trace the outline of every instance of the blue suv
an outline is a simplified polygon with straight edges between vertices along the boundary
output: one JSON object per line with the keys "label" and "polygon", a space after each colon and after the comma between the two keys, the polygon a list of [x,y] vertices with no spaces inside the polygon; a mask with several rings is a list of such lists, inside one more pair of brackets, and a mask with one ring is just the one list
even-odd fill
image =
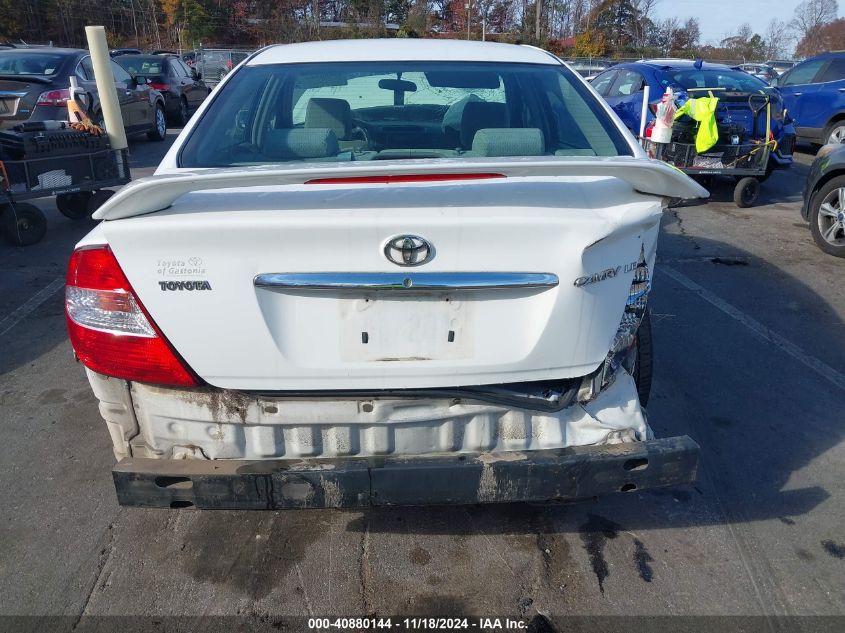
{"label": "blue suv", "polygon": [[779,77],[776,83],[783,97],[788,113],[796,122],[798,138],[815,144],[840,143],[845,142],[845,53],[825,53],[799,63]]}
{"label": "blue suv", "polygon": [[716,113],[717,124],[728,126],[741,126],[747,135],[758,138],[764,137],[766,112],[757,110],[761,93],[768,96],[771,104],[771,132],[778,145],[777,150],[771,154],[770,168],[787,166],[791,164],[796,131],[784,110],[784,104],[779,92],[764,81],[744,71],[724,65],[695,60],[660,59],[618,64],[596,76],[591,84],[608,103],[631,131],[638,135],[643,102],[644,86],[648,84],[650,93],[647,123],[653,120],[656,107],[667,87],[672,86],[679,106],[691,97],[706,96],[711,92],[720,98]]}

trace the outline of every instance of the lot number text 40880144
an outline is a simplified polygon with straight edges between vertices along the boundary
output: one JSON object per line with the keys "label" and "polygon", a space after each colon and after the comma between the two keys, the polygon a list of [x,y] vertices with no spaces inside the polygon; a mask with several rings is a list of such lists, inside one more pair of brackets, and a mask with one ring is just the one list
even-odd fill
{"label": "lot number text 40880144", "polygon": [[512,631],[523,630],[527,628],[528,622],[506,618],[452,618],[430,617],[406,617],[401,619],[397,618],[308,618],[308,628],[313,631],[326,631],[339,630],[343,631],[378,630],[414,631],[418,630],[435,631],[470,630],[489,631],[493,630]]}

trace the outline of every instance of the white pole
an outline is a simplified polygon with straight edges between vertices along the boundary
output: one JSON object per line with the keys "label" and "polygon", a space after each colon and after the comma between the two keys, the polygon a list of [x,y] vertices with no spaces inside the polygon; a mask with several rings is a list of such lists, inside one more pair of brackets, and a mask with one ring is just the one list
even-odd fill
{"label": "white pole", "polygon": [[643,92],[643,103],[641,113],[641,119],[640,124],[639,137],[641,141],[645,138],[646,119],[648,110],[649,102],[649,85],[645,84]]}
{"label": "white pole", "polygon": [[85,30],[92,62],[98,94],[108,137],[112,149],[124,149],[128,146],[114,78],[105,33],[104,26],[86,26]]}

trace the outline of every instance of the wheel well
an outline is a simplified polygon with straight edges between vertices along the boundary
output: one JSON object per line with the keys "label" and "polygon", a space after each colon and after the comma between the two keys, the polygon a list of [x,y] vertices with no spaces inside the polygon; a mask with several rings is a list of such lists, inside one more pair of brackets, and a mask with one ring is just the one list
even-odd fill
{"label": "wheel well", "polygon": [[831,128],[834,124],[845,120],[845,112],[840,112],[835,115],[830,119],[825,127],[825,131]]}

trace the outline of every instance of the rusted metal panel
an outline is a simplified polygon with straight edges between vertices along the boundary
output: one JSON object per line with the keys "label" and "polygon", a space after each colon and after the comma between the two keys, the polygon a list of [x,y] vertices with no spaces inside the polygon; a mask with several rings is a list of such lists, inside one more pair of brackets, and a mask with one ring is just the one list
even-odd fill
{"label": "rusted metal panel", "polygon": [[633,443],[536,451],[491,453],[419,458],[278,460],[247,461],[233,460],[189,460],[123,459],[114,467],[113,474],[119,502],[124,505],[155,507],[197,507],[207,509],[280,509],[487,503],[578,499],[619,492],[686,484],[696,481],[699,447],[688,435]]}

